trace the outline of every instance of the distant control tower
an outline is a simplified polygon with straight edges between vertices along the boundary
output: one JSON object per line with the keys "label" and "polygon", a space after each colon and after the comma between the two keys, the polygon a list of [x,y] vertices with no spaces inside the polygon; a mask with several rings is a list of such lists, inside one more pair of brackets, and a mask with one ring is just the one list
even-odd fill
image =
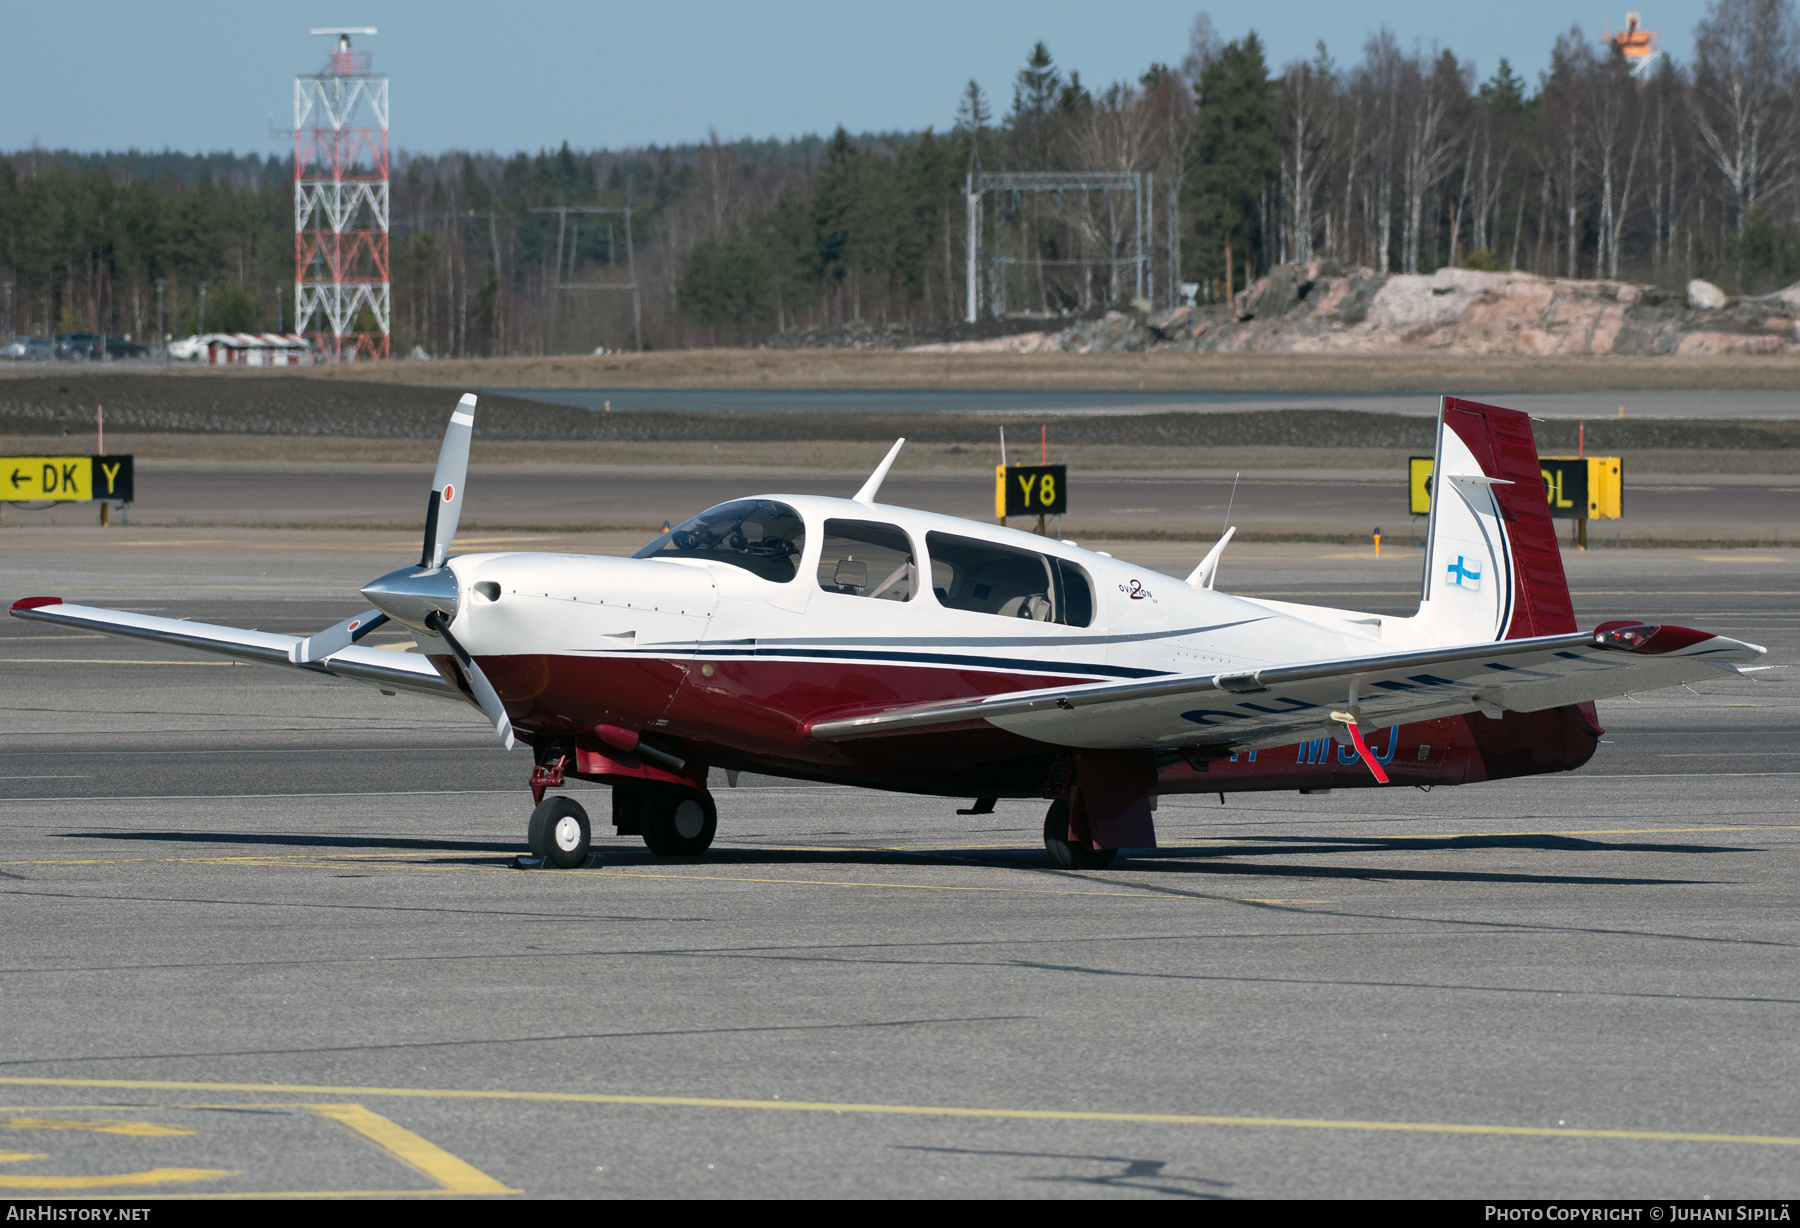
{"label": "distant control tower", "polygon": [[312,29],[311,34],[334,36],[337,41],[325,67],[316,75],[295,77],[294,83],[296,330],[308,334],[332,362],[390,357],[391,291],[389,230],[390,214],[388,77],[370,73],[370,53],[351,50],[352,35],[375,35],[374,27]]}
{"label": "distant control tower", "polygon": [[1641,28],[1641,15],[1635,12],[1627,12],[1626,17],[1626,27],[1624,31],[1604,34],[1601,41],[1620,50],[1634,75],[1641,77],[1646,75],[1661,56],[1660,48],[1655,44],[1659,34]]}

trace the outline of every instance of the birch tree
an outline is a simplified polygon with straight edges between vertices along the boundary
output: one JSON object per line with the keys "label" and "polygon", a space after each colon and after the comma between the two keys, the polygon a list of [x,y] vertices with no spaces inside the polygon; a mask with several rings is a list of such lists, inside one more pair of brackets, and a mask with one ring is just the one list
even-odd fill
{"label": "birch tree", "polygon": [[1404,242],[1405,272],[1419,274],[1424,200],[1427,192],[1446,176],[1460,141],[1452,121],[1455,108],[1467,96],[1467,71],[1460,66],[1451,52],[1445,50],[1426,73],[1416,60],[1408,63],[1404,74],[1413,102],[1406,110],[1402,129],[1404,186],[1406,207]]}
{"label": "birch tree", "polygon": [[1368,246],[1378,270],[1384,274],[1392,270],[1391,253],[1394,177],[1401,119],[1401,99],[1405,62],[1391,31],[1384,28],[1366,42],[1364,61],[1356,73],[1354,90],[1362,118],[1365,145],[1353,155],[1364,159],[1365,171],[1361,193],[1363,219]]}
{"label": "birch tree", "polygon": [[[1544,177],[1546,214],[1552,195],[1561,211],[1565,244],[1565,277],[1577,277],[1580,246],[1584,174],[1590,156],[1591,134],[1586,96],[1594,77],[1594,57],[1578,25],[1558,37],[1540,99],[1537,150],[1540,169]],[[1539,219],[1540,231],[1549,218]]]}
{"label": "birch tree", "polygon": [[1800,46],[1792,0],[1714,0],[1696,31],[1694,117],[1706,150],[1731,190],[1737,221],[1769,191],[1787,185],[1793,164],[1794,106],[1791,92]]}
{"label": "birch tree", "polygon": [[1481,85],[1473,114],[1471,143],[1469,153],[1472,181],[1470,219],[1471,229],[1470,250],[1494,253],[1500,246],[1501,204],[1515,150],[1521,113],[1525,107],[1524,84],[1513,72],[1507,60],[1502,58],[1493,77]]}
{"label": "birch tree", "polygon": [[1599,227],[1601,248],[1597,263],[1604,266],[1609,277],[1617,278],[1622,234],[1643,139],[1642,111],[1637,89],[1621,55],[1615,51],[1606,60],[1593,65],[1594,78],[1586,91],[1600,201]]}
{"label": "birch tree", "polygon": [[1315,223],[1314,212],[1328,163],[1328,147],[1333,134],[1336,75],[1322,40],[1312,61],[1292,63],[1285,72],[1279,91],[1278,126],[1282,141],[1281,182],[1287,258],[1304,264],[1314,256]]}

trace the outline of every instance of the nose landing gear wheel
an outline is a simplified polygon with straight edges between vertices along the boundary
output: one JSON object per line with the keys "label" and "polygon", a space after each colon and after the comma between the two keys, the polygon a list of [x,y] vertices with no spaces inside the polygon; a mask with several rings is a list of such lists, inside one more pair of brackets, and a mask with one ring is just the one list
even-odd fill
{"label": "nose landing gear wheel", "polygon": [[1057,800],[1049,808],[1045,819],[1044,840],[1051,864],[1058,869],[1096,870],[1108,867],[1115,859],[1116,849],[1095,849],[1068,839],[1069,825],[1068,802]]}
{"label": "nose landing gear wheel", "polygon": [[533,855],[543,859],[545,865],[561,868],[576,868],[586,864],[590,849],[590,827],[588,817],[581,805],[566,796],[547,797],[532,813],[528,828],[528,843]]}
{"label": "nose landing gear wheel", "polygon": [[652,789],[644,799],[641,820],[642,838],[651,852],[661,856],[697,856],[705,852],[714,838],[717,822],[714,800],[706,793],[674,786]]}

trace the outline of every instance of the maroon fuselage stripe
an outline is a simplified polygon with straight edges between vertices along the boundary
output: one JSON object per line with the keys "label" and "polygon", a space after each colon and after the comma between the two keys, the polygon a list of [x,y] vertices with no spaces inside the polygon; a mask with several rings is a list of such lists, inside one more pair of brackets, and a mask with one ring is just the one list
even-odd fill
{"label": "maroon fuselage stripe", "polygon": [[[809,722],[898,706],[1089,683],[1091,678],[863,661],[521,655],[484,657],[479,662],[505,703],[516,727],[539,735],[589,737],[600,724],[639,731],[712,766],[878,788],[954,796],[1038,796],[1061,749],[975,720],[826,743],[805,734]],[[1454,717],[1402,726],[1396,741],[1386,729],[1367,735],[1396,784],[1449,784],[1576,767],[1592,756],[1589,704],[1534,714],[1508,714],[1501,720]],[[1376,783],[1352,749],[1345,763],[1336,742],[1321,740],[1211,763],[1201,772],[1179,762],[1161,770],[1162,791],[1202,792],[1315,787],[1360,787]]]}

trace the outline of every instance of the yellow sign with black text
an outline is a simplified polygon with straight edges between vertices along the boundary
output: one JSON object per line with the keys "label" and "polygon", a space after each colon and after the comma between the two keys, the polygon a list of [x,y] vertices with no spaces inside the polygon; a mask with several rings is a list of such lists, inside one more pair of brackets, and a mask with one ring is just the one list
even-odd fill
{"label": "yellow sign with black text", "polygon": [[1557,457],[1539,457],[1541,474],[1551,515],[1556,518],[1575,519],[1616,519],[1622,517],[1622,457]]}
{"label": "yellow sign with black text", "polygon": [[1023,515],[1060,515],[1066,512],[1067,500],[1066,465],[1018,466],[996,466],[996,490],[995,515],[1000,518]]}
{"label": "yellow sign with black text", "polygon": [[133,457],[129,455],[32,456],[0,457],[0,501],[23,502],[52,501],[107,501],[132,502],[134,497]]}
{"label": "yellow sign with black text", "polygon": [[1414,515],[1425,515],[1429,513],[1430,507],[1434,458],[1415,456],[1409,459],[1410,512]]}
{"label": "yellow sign with black text", "polygon": [[[1540,457],[1540,472],[1551,517],[1567,519],[1616,519],[1622,517],[1622,457]],[[1431,506],[1433,457],[1410,457],[1409,462],[1409,508],[1413,515],[1428,514]]]}

